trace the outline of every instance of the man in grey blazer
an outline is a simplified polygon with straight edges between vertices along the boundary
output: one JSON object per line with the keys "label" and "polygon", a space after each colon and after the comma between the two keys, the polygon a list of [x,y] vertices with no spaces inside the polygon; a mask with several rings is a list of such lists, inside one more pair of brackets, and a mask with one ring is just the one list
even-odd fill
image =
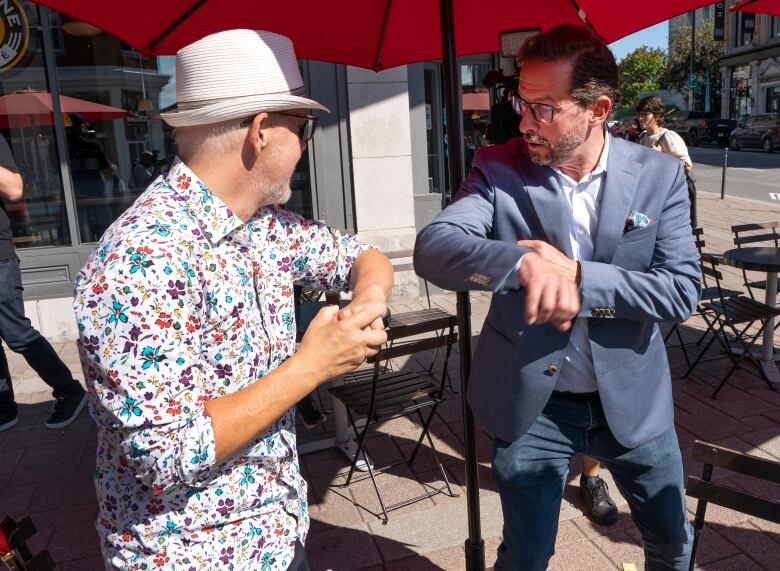
{"label": "man in grey blazer", "polygon": [[476,350],[467,396],[477,419],[494,437],[493,475],[501,494],[505,525],[495,570],[544,570],[554,550],[561,501],[570,459],[574,454],[589,454],[609,468],[643,537],[647,570],[687,570],[692,537],[684,500],[682,462],[674,428],[670,372],[658,322],[687,320],[696,306],[700,289],[699,259],[692,239],[685,176],[679,160],[608,135],[604,125],[619,91],[618,72],[613,56],[601,39],[584,27],[565,25],[533,37],[521,48],[519,86],[515,101],[523,137],[478,151],[469,175],[451,205],[419,234],[415,250],[415,268],[422,277],[450,290],[483,289],[495,292]]}

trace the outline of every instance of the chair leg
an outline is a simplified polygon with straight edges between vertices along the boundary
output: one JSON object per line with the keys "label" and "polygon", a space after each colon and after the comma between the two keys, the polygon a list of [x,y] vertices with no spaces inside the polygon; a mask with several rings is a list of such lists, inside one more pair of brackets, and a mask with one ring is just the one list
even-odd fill
{"label": "chair leg", "polygon": [[698,500],[695,518],[693,524],[694,535],[690,560],[689,571],[694,571],[697,552],[700,537],[700,533],[703,527],[705,514],[707,505],[706,501]]}
{"label": "chair leg", "polygon": [[[365,427],[359,436],[358,441],[357,448],[350,467],[344,486],[348,486],[350,484],[356,468],[357,463],[362,453],[367,459],[367,455],[364,448],[365,441],[371,424],[370,419],[367,418]],[[387,524],[389,517],[376,480],[373,467],[370,462],[366,461],[367,469],[378,499],[382,513],[382,520],[383,526]],[[356,434],[358,433],[356,426],[349,408],[347,408],[348,419]]]}
{"label": "chair leg", "polygon": [[[753,346],[763,331],[763,321],[762,326],[757,333],[753,336],[748,344],[745,344],[741,337],[737,337],[737,339],[742,346],[743,350],[739,357],[735,358],[734,354],[727,342],[726,343],[726,347],[730,358],[732,359],[733,365],[721,382],[712,394],[711,398],[715,399],[720,391],[734,372],[741,367],[742,360],[746,358],[753,360],[751,352]],[[735,327],[731,326],[735,333],[737,331]],[[743,332],[747,330],[746,327]],[[724,332],[724,339],[725,337],[725,330]]]}
{"label": "chair leg", "polygon": [[707,352],[710,347],[717,337],[718,332],[716,331],[714,336],[710,339],[704,348],[697,357],[694,361],[689,367],[685,374],[682,375],[682,378],[687,378],[690,374],[695,368],[702,359]]}
{"label": "chair leg", "polygon": [[456,497],[455,493],[452,490],[450,483],[443,466],[439,458],[429,430],[430,423],[434,416],[438,403],[436,403],[432,408],[427,421],[424,420],[420,410],[417,411],[421,421],[423,424],[423,431],[413,452],[409,460],[409,464],[411,465],[420,447],[423,438],[427,437],[435,462],[438,466],[443,480],[447,489],[447,494],[451,497]]}

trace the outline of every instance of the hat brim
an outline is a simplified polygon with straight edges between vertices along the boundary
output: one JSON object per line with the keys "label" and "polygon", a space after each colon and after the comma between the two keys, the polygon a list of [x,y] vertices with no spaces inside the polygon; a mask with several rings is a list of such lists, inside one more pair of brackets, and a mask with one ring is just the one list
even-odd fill
{"label": "hat brim", "polygon": [[264,112],[284,111],[294,109],[315,109],[330,112],[327,107],[310,99],[290,94],[270,94],[268,95],[258,95],[229,99],[194,109],[186,110],[175,110],[159,114],[161,118],[172,127],[182,127],[203,125],[217,123],[250,116]]}

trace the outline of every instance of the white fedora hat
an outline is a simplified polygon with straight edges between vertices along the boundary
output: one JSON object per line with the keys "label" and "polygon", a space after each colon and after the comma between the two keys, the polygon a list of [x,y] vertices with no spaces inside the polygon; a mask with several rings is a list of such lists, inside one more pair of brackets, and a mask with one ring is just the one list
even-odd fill
{"label": "white fedora hat", "polygon": [[250,116],[257,113],[309,108],[330,111],[324,106],[303,96],[304,87],[291,39],[273,32],[235,29],[209,35],[179,50],[176,57],[176,83],[177,109],[160,115],[173,128],[209,124]]}

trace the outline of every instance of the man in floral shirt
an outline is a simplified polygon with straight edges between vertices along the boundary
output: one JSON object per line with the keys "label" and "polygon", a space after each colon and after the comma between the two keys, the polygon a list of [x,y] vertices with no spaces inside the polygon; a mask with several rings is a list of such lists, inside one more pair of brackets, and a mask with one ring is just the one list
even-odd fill
{"label": "man in floral shirt", "polygon": [[[177,110],[162,117],[177,129],[178,158],[107,231],[77,278],[74,304],[80,332],[80,351],[98,431],[96,483],[100,512],[97,525],[107,566],[112,569],[251,570],[308,569],[302,547],[308,527],[306,485],[299,472],[292,405],[323,382],[353,369],[387,339],[381,324],[393,273],[387,258],[354,238],[278,207],[288,199],[290,176],[316,126],[316,118],[303,114],[305,108],[324,108],[300,95],[303,86],[290,40],[274,33],[234,30],[209,36],[181,50],[177,56]],[[295,355],[293,284],[353,290],[353,301],[346,309],[325,308],[316,316]]]}

